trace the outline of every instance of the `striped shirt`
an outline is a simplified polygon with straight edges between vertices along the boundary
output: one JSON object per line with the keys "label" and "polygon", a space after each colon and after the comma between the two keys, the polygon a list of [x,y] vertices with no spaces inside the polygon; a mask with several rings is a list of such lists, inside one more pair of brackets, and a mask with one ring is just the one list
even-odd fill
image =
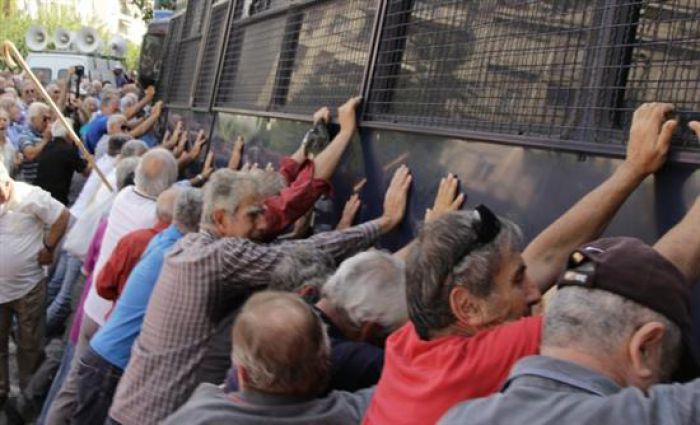
{"label": "striped shirt", "polygon": [[205,231],[188,235],[175,244],[166,259],[148,307],[141,332],[132,349],[131,358],[118,387],[109,414],[111,418],[124,425],[155,425],[173,412],[185,402],[198,385],[196,371],[206,352],[208,341],[215,331],[217,325],[230,311],[239,307],[253,291],[264,288],[268,284],[271,272],[285,254],[301,246],[309,246],[326,252],[340,260],[370,246],[379,237],[379,227],[374,221],[345,230],[323,233],[308,239],[275,245],[263,245],[239,238],[219,238]]}

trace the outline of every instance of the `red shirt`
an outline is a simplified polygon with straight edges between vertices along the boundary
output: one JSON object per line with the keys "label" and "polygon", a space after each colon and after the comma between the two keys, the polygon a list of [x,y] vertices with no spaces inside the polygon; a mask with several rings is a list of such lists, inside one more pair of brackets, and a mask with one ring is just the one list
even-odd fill
{"label": "red shirt", "polygon": [[263,236],[265,240],[273,239],[280,234],[283,230],[310,210],[319,197],[330,190],[330,184],[324,180],[313,178],[314,170],[314,161],[306,160],[301,164],[288,157],[284,157],[280,162],[280,174],[289,182],[289,186],[282,189],[279,195],[265,199],[264,204],[266,208],[264,217],[267,223],[267,227]]}
{"label": "red shirt", "polygon": [[128,279],[130,273],[137,263],[153,237],[161,231],[165,229],[170,224],[159,221],[154,227],[146,229],[141,229],[128,233],[119,240],[110,257],[101,270],[95,282],[97,291],[100,296],[108,300],[116,301],[121,293]]}
{"label": "red shirt", "polygon": [[504,324],[471,337],[449,336],[425,342],[419,338],[412,323],[408,323],[391,335],[387,340],[384,366],[381,377],[363,422],[367,425],[415,424],[420,425],[434,424],[450,408],[457,403],[469,399],[486,396],[499,391],[511,368],[522,357],[538,354],[542,327],[542,317],[535,316]]}

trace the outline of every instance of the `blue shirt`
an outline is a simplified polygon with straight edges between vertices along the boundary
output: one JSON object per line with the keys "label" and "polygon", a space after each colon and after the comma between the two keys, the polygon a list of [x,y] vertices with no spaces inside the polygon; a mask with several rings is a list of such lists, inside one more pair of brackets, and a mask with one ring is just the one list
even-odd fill
{"label": "blue shirt", "polygon": [[691,425],[699,423],[700,413],[700,379],[684,384],[653,385],[646,394],[634,387],[623,388],[606,376],[577,364],[545,356],[532,356],[520,360],[514,367],[501,393],[488,397],[465,402],[454,407],[440,420],[439,425],[477,425],[508,424],[553,425],[567,424],[606,425],[632,424],[637,425]]}
{"label": "blue shirt", "polygon": [[107,122],[110,116],[104,115],[99,115],[92,120],[89,124],[84,138],[86,148],[93,154],[95,150],[96,145],[103,135],[107,134]]}
{"label": "blue shirt", "polygon": [[106,360],[116,366],[124,369],[129,361],[132,345],[140,333],[147,306],[161,270],[165,255],[176,241],[182,238],[184,234],[172,223],[171,225],[152,239],[138,263],[130,274],[123,291],[118,300],[111,315],[105,324],[94,336],[90,342],[91,348]]}

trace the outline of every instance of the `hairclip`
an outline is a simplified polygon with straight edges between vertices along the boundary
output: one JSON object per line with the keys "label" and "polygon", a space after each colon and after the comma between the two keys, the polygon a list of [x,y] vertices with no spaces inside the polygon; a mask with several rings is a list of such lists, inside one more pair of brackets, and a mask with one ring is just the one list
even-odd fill
{"label": "hairclip", "polygon": [[475,209],[474,213],[477,219],[477,222],[475,228],[477,235],[479,244],[483,245],[493,241],[501,230],[501,223],[497,216],[488,208],[484,205],[480,204]]}

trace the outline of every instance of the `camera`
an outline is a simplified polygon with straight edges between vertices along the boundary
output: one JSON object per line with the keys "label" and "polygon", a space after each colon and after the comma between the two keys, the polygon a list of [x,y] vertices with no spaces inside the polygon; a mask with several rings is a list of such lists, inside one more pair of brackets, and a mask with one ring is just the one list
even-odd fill
{"label": "camera", "polygon": [[83,65],[76,65],[75,68],[75,73],[78,78],[82,78],[84,75],[85,69]]}

